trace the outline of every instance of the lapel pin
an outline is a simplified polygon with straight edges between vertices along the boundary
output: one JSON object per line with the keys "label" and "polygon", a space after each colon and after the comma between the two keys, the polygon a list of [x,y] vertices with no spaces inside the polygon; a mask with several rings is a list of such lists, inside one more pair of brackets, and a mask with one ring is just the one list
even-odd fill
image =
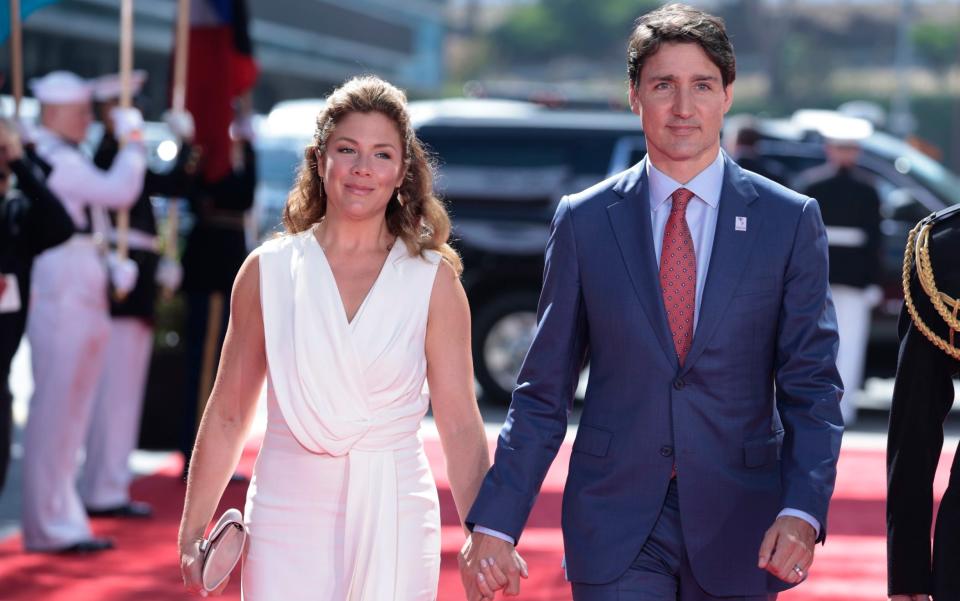
{"label": "lapel pin", "polygon": [[747,218],[744,216],[737,216],[735,219],[735,231],[747,231]]}

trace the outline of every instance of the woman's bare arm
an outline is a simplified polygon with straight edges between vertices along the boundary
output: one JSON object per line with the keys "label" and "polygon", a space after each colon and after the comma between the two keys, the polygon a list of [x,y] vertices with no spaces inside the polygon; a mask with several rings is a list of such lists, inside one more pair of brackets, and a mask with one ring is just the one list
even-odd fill
{"label": "woman's bare arm", "polygon": [[472,363],[469,305],[461,283],[450,266],[442,262],[435,280],[431,297],[426,339],[427,374],[433,412],[446,459],[448,476],[457,509],[463,524],[490,464],[483,424],[476,401]]}
{"label": "woman's bare arm", "polygon": [[224,490],[237,464],[252,422],[266,372],[266,360],[263,325],[260,301],[259,258],[252,254],[246,259],[235,281],[231,299],[231,313],[215,382],[202,417],[190,466],[186,497],[179,535],[181,553],[201,538],[215,511]]}

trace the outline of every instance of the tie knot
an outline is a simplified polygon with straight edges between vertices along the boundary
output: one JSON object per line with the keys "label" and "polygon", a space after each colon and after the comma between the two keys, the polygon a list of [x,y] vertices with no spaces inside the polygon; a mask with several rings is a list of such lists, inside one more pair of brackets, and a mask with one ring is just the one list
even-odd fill
{"label": "tie knot", "polygon": [[677,211],[685,212],[687,206],[689,202],[695,195],[693,192],[685,188],[679,188],[673,192],[671,196],[673,205],[670,212]]}

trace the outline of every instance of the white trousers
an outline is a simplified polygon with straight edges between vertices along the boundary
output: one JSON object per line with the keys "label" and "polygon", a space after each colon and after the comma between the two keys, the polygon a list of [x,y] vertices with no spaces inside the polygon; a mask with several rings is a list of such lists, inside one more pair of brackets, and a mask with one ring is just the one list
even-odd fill
{"label": "white trousers", "polygon": [[34,385],[24,437],[22,530],[24,545],[29,550],[54,550],[92,537],[88,519],[76,487],[79,451],[84,443],[109,336],[109,320],[105,269],[93,246],[69,242],[44,253],[35,261],[31,308],[27,328],[32,354]]}
{"label": "white trousers", "polygon": [[144,320],[134,317],[119,317],[111,320],[109,341],[106,352],[105,364],[99,380],[86,443],[86,459],[78,485],[79,492],[86,506],[93,509],[106,509],[130,502],[129,490],[132,474],[128,466],[129,456],[136,446],[142,412],[145,388],[152,346],[152,328]]}
{"label": "white trousers", "polygon": [[869,301],[869,295],[863,289],[840,285],[832,285],[831,290],[837,314],[839,337],[839,348],[837,366],[845,390],[841,403],[841,408],[845,423],[851,424],[856,420],[857,401],[862,389],[866,350],[868,339],[872,307]]}

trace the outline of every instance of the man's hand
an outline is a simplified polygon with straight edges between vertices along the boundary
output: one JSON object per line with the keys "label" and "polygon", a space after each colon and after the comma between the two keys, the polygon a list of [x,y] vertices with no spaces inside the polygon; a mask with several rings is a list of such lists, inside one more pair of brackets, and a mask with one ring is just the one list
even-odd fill
{"label": "man's hand", "polygon": [[890,597],[890,601],[930,601],[929,595],[925,594],[909,594],[907,595],[894,595]]}
{"label": "man's hand", "polygon": [[504,596],[517,596],[520,590],[520,578],[528,578],[527,565],[510,543],[495,537],[475,532],[468,537],[458,557],[462,581],[468,601],[492,600],[496,590],[504,589]]}
{"label": "man's hand", "polygon": [[766,570],[781,580],[793,584],[801,582],[807,577],[808,571],[813,562],[816,532],[812,525],[802,519],[791,516],[780,516],[767,531],[760,547],[758,567]]}

